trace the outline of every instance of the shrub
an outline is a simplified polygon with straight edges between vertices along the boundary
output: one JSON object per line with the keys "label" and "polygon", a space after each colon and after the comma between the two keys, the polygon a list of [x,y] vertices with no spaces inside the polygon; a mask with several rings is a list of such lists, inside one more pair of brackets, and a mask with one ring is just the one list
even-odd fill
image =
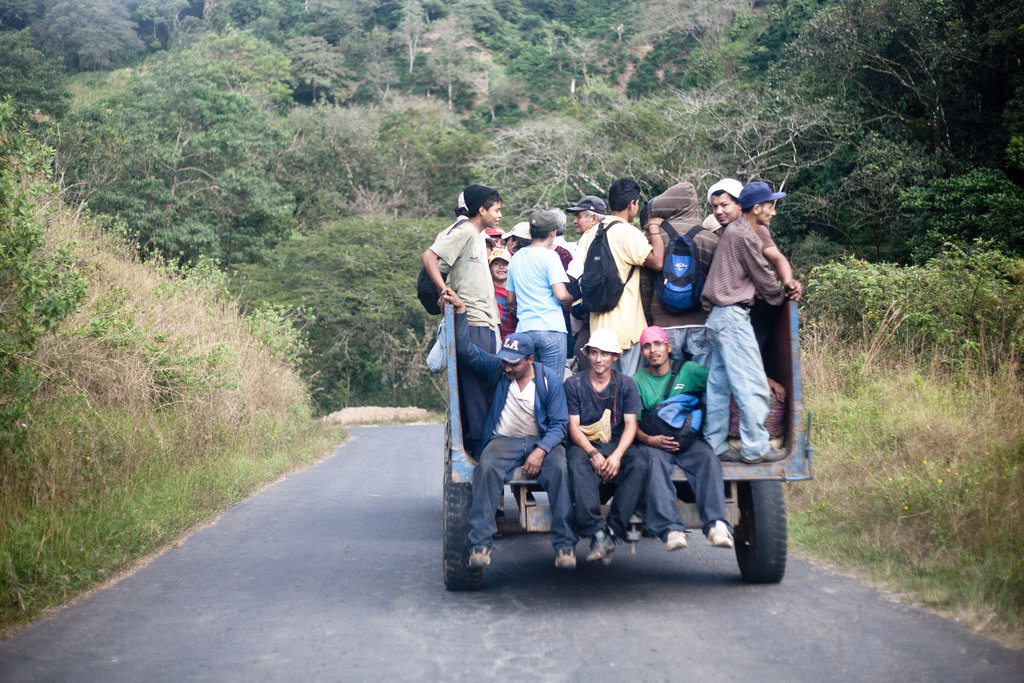
{"label": "shrub", "polygon": [[869,263],[853,258],[813,269],[807,280],[807,318],[809,326],[826,323],[834,325],[841,340],[848,342],[867,339],[877,348],[881,345],[892,346],[949,363],[976,358],[992,369],[1015,355],[1024,342],[1024,288],[1020,287],[1022,263],[997,252],[985,249],[983,243],[968,249],[949,245],[946,251],[919,267]]}
{"label": "shrub", "polygon": [[54,324],[72,312],[85,294],[86,282],[68,248],[55,246],[49,243],[44,232],[45,217],[36,205],[35,199],[52,188],[43,175],[48,152],[16,125],[13,104],[8,100],[0,103],[0,458],[10,454],[9,450],[23,439],[30,402],[39,380],[30,356],[41,336],[48,332]]}

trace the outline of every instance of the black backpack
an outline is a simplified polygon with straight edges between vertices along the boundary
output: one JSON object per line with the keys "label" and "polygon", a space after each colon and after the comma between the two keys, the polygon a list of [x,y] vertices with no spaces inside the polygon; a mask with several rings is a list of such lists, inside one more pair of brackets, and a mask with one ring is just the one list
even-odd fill
{"label": "black backpack", "polygon": [[441,314],[441,310],[438,304],[439,294],[433,281],[430,277],[425,267],[426,266],[422,266],[417,279],[417,295],[425,310],[432,315],[437,315]]}
{"label": "black backpack", "polygon": [[[442,311],[438,304],[439,294],[433,281],[426,270],[425,266],[422,265],[417,280],[417,296],[427,313],[434,315],[440,315]],[[464,218],[455,221],[447,230],[449,232],[467,220]],[[442,276],[446,279],[447,275],[442,272]]]}
{"label": "black backpack", "polygon": [[594,239],[588,250],[579,282],[584,307],[590,313],[601,313],[610,311],[617,306],[626,284],[632,276],[636,267],[632,267],[625,281],[620,280],[617,266],[607,239],[607,231],[617,223],[627,224],[618,219],[609,224],[597,227]]}
{"label": "black backpack", "polygon": [[655,288],[660,303],[668,312],[680,314],[701,308],[701,295],[705,280],[700,264],[699,250],[693,238],[704,228],[700,225],[695,226],[685,234],[680,234],[667,222],[663,222],[662,227],[670,237],[666,250],[661,274],[656,281]]}

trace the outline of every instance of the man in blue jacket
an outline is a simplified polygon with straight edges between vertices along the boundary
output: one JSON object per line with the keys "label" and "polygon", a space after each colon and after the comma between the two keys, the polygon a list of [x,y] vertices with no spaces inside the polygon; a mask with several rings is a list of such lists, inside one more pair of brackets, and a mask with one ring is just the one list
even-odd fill
{"label": "man in blue jacket", "polygon": [[550,369],[534,361],[534,345],[530,334],[514,333],[507,336],[497,354],[488,353],[470,341],[465,303],[450,289],[444,299],[455,306],[455,342],[457,355],[482,378],[498,377],[483,429],[479,462],[473,473],[469,539],[471,546],[469,565],[473,567],[489,566],[492,547],[492,539],[497,530],[495,516],[507,482],[516,468],[521,466],[524,476],[537,479],[547,493],[551,511],[551,536],[556,555],[555,566],[569,570],[576,567],[575,546],[579,538],[573,528],[573,509],[568,487],[567,461],[562,443],[567,433],[568,413],[560,369]]}

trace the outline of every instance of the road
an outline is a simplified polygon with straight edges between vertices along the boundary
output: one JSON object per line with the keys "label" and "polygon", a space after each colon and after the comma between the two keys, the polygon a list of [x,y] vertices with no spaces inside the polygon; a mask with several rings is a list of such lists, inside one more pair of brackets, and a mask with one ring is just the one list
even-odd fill
{"label": "road", "polygon": [[446,681],[526,678],[544,681],[954,681],[1022,681],[1024,656],[930,613],[893,601],[881,592],[791,556],[785,580],[780,585],[754,586],[741,582],[732,551],[707,548],[698,532],[688,549],[669,554],[654,539],[641,541],[634,556],[621,546],[612,565],[581,566],[576,572],[558,572],[546,534],[511,534],[499,539],[480,593],[447,593],[441,581],[441,533],[442,427],[429,425],[353,429],[353,438],[334,455],[229,509],[216,523],[197,532],[131,576],[0,642],[0,681],[103,681]]}

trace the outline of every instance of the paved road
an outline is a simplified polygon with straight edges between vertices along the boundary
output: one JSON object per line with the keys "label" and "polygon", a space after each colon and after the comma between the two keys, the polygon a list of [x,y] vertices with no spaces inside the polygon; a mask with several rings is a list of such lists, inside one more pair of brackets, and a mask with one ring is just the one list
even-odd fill
{"label": "paved road", "polygon": [[785,581],[773,587],[742,584],[732,552],[704,547],[700,536],[691,536],[691,548],[668,555],[653,539],[641,542],[634,556],[621,547],[612,566],[581,566],[574,574],[555,571],[550,545],[545,535],[510,535],[498,540],[493,561],[479,593],[447,593],[441,581],[441,429],[438,425],[353,429],[354,439],[331,457],[228,510],[216,524],[203,529],[132,576],[0,643],[0,681],[303,681],[535,679],[545,681],[899,681],[1022,681],[1024,657],[929,613],[890,601],[882,593],[791,556]]}

